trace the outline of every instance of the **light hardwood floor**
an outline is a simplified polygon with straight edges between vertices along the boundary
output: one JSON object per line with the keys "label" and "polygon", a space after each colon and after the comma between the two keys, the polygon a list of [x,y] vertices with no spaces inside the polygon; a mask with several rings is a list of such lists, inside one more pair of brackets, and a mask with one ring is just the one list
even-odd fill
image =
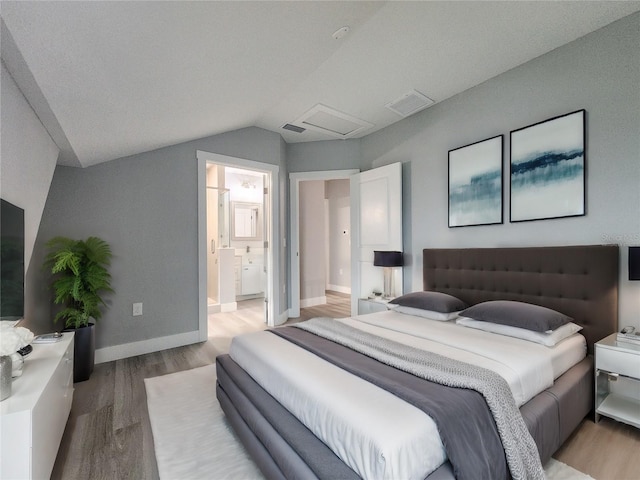
{"label": "light hardwood floor", "polygon": [[[241,333],[264,329],[262,299],[240,302],[238,311],[209,315],[209,338],[207,342],[96,365],[93,375],[88,381],[75,384],[73,404],[51,479],[73,480],[116,479],[157,479],[158,475],[146,402],[146,396],[143,379],[214,363],[216,355],[227,352],[232,337]],[[597,425],[587,418],[575,433],[556,454],[556,458],[590,475],[597,480],[640,480],[640,430],[604,418]],[[286,323],[293,323],[318,316],[345,317],[350,315],[348,296],[327,291],[328,305],[301,309],[301,318],[291,319]]]}

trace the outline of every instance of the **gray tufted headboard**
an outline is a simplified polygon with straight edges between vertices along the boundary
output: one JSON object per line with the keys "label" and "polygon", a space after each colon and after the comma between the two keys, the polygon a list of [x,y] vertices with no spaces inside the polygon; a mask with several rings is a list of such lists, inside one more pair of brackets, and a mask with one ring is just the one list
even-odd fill
{"label": "gray tufted headboard", "polygon": [[589,353],[593,353],[593,344],[617,329],[618,306],[619,247],[615,245],[501,248],[423,249],[423,270],[424,290],[438,291],[456,296],[470,305],[490,300],[516,300],[544,306],[571,316],[577,324],[583,326],[582,333],[587,340]]}

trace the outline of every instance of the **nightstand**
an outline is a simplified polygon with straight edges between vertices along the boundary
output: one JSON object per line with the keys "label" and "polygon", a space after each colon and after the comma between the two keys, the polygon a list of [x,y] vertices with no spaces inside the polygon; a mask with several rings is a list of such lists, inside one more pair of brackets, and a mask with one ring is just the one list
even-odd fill
{"label": "nightstand", "polygon": [[385,311],[388,309],[387,303],[393,298],[383,299],[380,297],[373,298],[358,298],[358,314],[360,315]]}
{"label": "nightstand", "polygon": [[599,420],[600,416],[605,416],[636,427],[640,429],[640,344],[618,341],[615,333],[595,343],[595,422]]}

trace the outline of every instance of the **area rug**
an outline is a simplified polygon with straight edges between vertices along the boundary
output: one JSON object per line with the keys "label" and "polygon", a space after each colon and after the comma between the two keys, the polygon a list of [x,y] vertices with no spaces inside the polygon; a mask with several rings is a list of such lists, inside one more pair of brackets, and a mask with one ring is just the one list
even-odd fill
{"label": "area rug", "polygon": [[[145,379],[148,407],[154,441],[156,457],[160,478],[164,480],[187,479],[193,480],[204,479],[256,480],[265,479],[250,458],[228,424],[215,396],[215,364],[167,375]],[[590,477],[561,462],[552,459],[544,468],[548,480],[594,480]]]}

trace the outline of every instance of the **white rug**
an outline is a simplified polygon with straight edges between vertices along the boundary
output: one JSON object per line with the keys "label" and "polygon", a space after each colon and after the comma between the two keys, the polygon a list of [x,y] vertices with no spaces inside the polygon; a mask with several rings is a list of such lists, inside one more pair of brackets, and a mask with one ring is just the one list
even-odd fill
{"label": "white rug", "polygon": [[[235,480],[264,478],[247,454],[228,424],[215,396],[215,365],[208,365],[203,367],[144,380],[147,393],[147,400],[160,478],[164,480],[231,479]],[[594,480],[590,477],[561,462],[552,459],[544,468],[548,480]]]}
{"label": "white rug", "polygon": [[228,424],[216,398],[215,390],[216,380],[215,365],[208,365],[203,367],[144,380],[147,394],[147,401],[155,448],[156,457],[160,478],[164,480],[229,479],[260,479],[264,478],[250,458]]}

